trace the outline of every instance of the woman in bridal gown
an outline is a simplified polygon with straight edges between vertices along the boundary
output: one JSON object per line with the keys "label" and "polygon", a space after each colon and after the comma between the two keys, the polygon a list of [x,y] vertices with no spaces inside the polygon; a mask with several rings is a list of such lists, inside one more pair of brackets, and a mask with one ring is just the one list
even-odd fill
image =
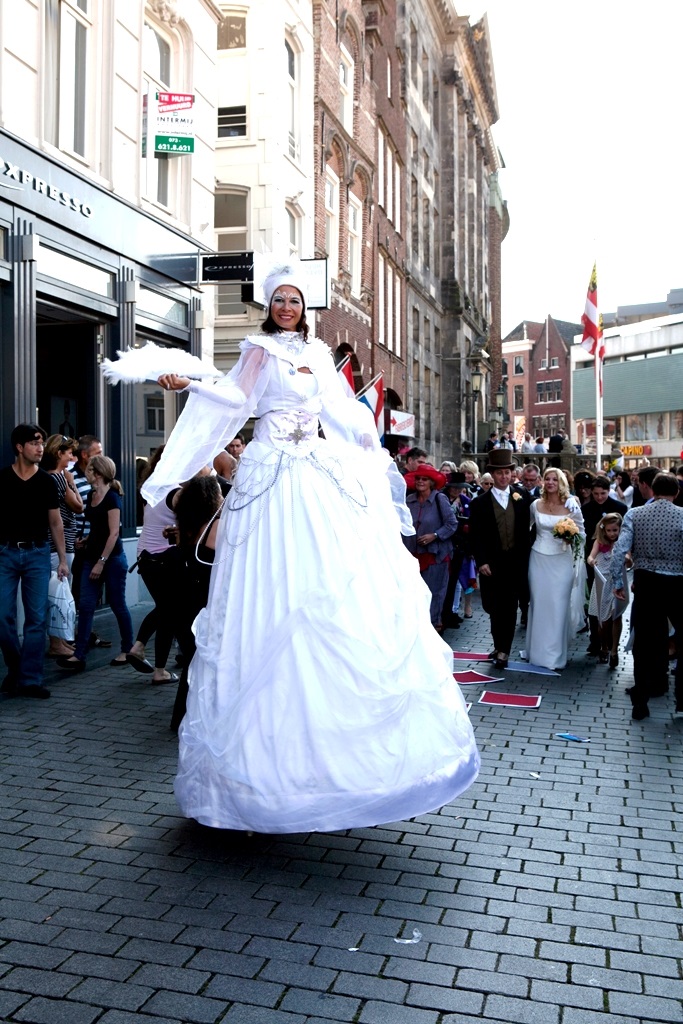
{"label": "woman in bridal gown", "polygon": [[363,404],[344,395],[328,346],[307,334],[304,285],[297,266],[280,267],[263,283],[269,312],[261,333],[244,340],[238,365],[213,386],[166,373],[158,379],[164,388],[191,392],[157,469],[142,492],[155,502],[170,484],[188,477],[213,458],[251,415],[257,417],[254,438],[246,447],[220,518],[208,604],[195,621],[197,651],[190,668],[187,710],[179,731],[179,767],[174,791],[184,814],[210,826],[267,833],[329,831],[401,820],[439,808],[465,790],[476,778],[480,761],[463,698],[453,678],[453,650],[430,628],[430,592],[421,580],[417,563],[402,545],[401,532],[412,532],[403,480],[380,444],[372,414]]}
{"label": "woman in bridal gown", "polygon": [[531,505],[531,525],[536,527],[536,538],[531,549],[529,568],[530,600],[527,631],[526,652],[529,663],[552,669],[563,669],[566,664],[569,639],[582,624],[585,580],[585,571],[582,552],[575,558],[571,545],[553,535],[553,528],[564,518],[571,518],[578,528],[581,539],[585,541],[583,518],[578,500],[570,494],[567,478],[560,469],[550,468],[544,472],[541,497]]}

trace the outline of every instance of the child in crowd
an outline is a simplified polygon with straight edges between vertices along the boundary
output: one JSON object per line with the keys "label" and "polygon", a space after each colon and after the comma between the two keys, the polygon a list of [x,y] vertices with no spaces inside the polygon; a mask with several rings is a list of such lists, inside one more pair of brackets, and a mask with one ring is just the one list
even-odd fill
{"label": "child in crowd", "polygon": [[622,614],[624,609],[615,599],[611,584],[611,563],[613,547],[619,536],[623,517],[618,513],[608,513],[598,522],[594,536],[594,543],[587,561],[595,570],[595,578],[590,596],[588,613],[597,617],[599,621],[600,651],[599,659],[601,663],[609,663],[610,670],[618,667],[618,647],[622,626]]}

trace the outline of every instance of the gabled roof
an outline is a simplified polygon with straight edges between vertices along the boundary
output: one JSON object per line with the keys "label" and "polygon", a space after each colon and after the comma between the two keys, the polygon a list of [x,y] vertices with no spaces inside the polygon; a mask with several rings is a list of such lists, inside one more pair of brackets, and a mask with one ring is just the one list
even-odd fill
{"label": "gabled roof", "polygon": [[[503,339],[503,343],[524,339],[526,328],[526,337],[535,344],[544,336],[545,328],[545,322],[539,322],[524,320]],[[567,347],[572,346],[575,335],[582,332],[582,325],[556,319],[549,315],[549,319],[556,329],[561,338]]]}

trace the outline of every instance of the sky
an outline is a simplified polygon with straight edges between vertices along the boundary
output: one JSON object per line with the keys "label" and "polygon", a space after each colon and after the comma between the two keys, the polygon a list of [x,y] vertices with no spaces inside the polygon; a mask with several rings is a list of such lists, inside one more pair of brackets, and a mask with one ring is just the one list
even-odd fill
{"label": "sky", "polygon": [[597,261],[598,299],[601,312],[614,312],[618,306],[664,301],[670,289],[683,287],[683,202],[680,183],[683,160],[681,45],[683,41],[683,3],[679,0],[651,0],[646,4],[625,0],[574,0],[573,4],[549,0],[456,0],[457,14],[468,14],[473,23],[484,13],[488,15],[500,118],[492,133],[506,165],[498,177],[510,213],[510,230],[502,246],[502,337],[524,319],[542,321],[548,313],[557,319],[580,322],[593,263]]}

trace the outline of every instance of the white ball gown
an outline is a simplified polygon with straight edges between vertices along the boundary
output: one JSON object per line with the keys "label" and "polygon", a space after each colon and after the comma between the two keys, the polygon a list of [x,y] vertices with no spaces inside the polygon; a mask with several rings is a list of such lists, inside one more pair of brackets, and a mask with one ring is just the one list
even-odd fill
{"label": "white ball gown", "polygon": [[195,621],[197,652],[190,668],[187,712],[179,731],[179,767],[174,790],[183,814],[209,826],[266,833],[329,831],[401,820],[439,808],[465,790],[476,778],[480,761],[463,698],[453,678],[453,653],[429,624],[430,593],[420,578],[418,563],[402,546],[400,516],[409,524],[402,480],[396,475],[398,498],[392,504],[391,461],[379,445],[372,416],[360,403],[343,395],[328,347],[316,340],[306,344],[298,334],[246,338],[238,366],[216,385],[192,384],[190,400],[145,493],[156,499],[172,479],[185,478],[197,462],[187,454],[213,431],[212,451],[217,452],[252,413],[257,419],[254,440],[247,445],[221,516],[208,604]]}
{"label": "white ball gown", "polygon": [[529,570],[530,599],[527,630],[526,652],[529,663],[552,669],[560,669],[566,667],[569,641],[583,622],[583,607],[585,591],[585,569],[582,552],[575,560],[570,544],[553,536],[553,529],[563,518],[571,518],[579,528],[580,536],[585,539],[583,518],[578,501],[572,496],[567,501],[564,512],[558,515],[538,512],[538,501],[530,505],[531,525],[536,524],[536,537],[530,553]]}

